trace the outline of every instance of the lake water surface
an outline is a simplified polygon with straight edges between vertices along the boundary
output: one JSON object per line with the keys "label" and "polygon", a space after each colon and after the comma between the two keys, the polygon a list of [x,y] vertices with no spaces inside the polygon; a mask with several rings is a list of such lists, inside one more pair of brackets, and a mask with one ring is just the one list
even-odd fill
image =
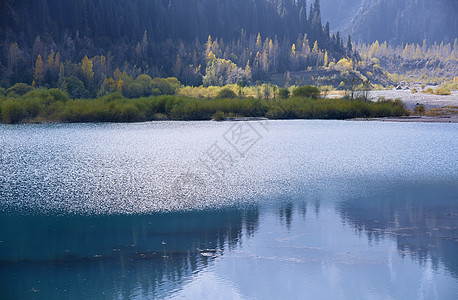
{"label": "lake water surface", "polygon": [[132,124],[78,124],[0,125],[0,299],[216,299],[458,299],[458,124],[444,124],[295,120],[290,121],[220,122],[160,122]]}

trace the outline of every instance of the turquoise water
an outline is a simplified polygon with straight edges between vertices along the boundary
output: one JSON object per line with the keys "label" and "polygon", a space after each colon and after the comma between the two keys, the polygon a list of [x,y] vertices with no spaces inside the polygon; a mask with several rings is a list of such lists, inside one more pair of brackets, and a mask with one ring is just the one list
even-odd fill
{"label": "turquoise water", "polygon": [[161,122],[135,124],[82,124],[0,125],[0,299],[96,299],[141,298],[297,299],[457,299],[458,293],[458,126],[454,124],[421,124],[333,121],[270,121],[264,122]]}

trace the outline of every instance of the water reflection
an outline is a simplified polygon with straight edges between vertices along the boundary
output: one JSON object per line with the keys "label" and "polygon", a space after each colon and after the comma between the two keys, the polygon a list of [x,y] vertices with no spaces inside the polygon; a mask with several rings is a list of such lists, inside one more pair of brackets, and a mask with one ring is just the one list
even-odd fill
{"label": "water reflection", "polygon": [[[439,295],[447,297],[456,291],[449,281],[458,278],[458,262],[456,256],[458,241],[457,227],[458,207],[456,202],[457,188],[453,186],[414,186],[407,188],[392,185],[387,189],[367,188],[364,193],[347,192],[330,194],[335,196],[311,195],[298,199],[284,197],[273,205],[250,206],[227,209],[143,215],[128,215],[88,217],[78,216],[20,216],[2,215],[0,219],[0,280],[6,288],[1,291],[1,299],[31,298],[54,299],[67,298],[138,298],[188,297],[197,299],[203,290],[207,296],[217,296],[220,287],[243,297],[263,298],[274,297],[357,298],[361,295],[368,295],[373,298],[390,298],[434,297],[436,288]],[[302,289],[290,289],[305,283]],[[444,266],[451,276],[444,275]],[[405,276],[415,272],[415,278]],[[414,258],[406,263],[404,257]]]}
{"label": "water reflection", "polygon": [[293,203],[292,205],[291,201],[280,206],[278,210],[278,214],[281,222],[285,224],[288,230],[291,229],[291,226],[293,214]]}
{"label": "water reflection", "polygon": [[439,263],[443,264],[454,277],[458,279],[458,258],[457,254],[458,248],[458,190],[457,185],[444,186],[422,185],[414,185],[410,186],[395,186],[390,190],[373,194],[369,197],[352,197],[343,202],[337,207],[342,219],[353,227],[359,232],[365,234],[370,244],[377,244],[381,239],[392,238],[396,241],[398,253],[403,257],[409,255],[425,267],[430,260],[434,269],[438,268]]}
{"label": "water reflection", "polygon": [[230,209],[224,210],[129,216],[82,217],[76,216],[57,217],[45,216],[0,216],[0,282],[2,282],[2,299],[20,299],[32,297],[46,299],[92,298],[96,297],[111,298],[140,296],[161,297],[175,289],[192,275],[205,269],[217,257],[223,256],[228,249],[234,249],[239,245],[243,232],[253,236],[259,225],[259,211],[255,206],[243,209]]}
{"label": "water reflection", "polygon": [[[447,187],[441,183],[458,178],[456,151],[456,126],[452,124],[432,124],[360,123],[337,121],[272,121],[270,131],[224,180],[201,181],[209,175],[193,168],[193,162],[228,129],[227,123],[207,122],[156,122],[149,124],[102,124],[18,126],[0,126],[2,140],[0,162],[0,299],[143,298],[183,297],[188,298],[221,298],[221,288],[242,298],[373,299],[412,299],[436,297],[436,287],[441,299],[455,299],[457,271],[458,184]],[[436,182],[438,186],[400,188],[418,180]],[[178,213],[180,209],[198,210],[204,208],[215,209]],[[83,214],[88,216],[60,216],[55,214]],[[14,212],[21,212],[26,216],[10,216]],[[187,177],[188,167],[195,176]],[[40,213],[48,216],[31,216]]]}

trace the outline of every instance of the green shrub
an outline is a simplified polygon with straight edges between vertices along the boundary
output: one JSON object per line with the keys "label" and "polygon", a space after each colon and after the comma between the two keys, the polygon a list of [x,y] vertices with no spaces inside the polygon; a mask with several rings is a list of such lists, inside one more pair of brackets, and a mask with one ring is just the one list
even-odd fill
{"label": "green shrub", "polygon": [[24,95],[33,90],[34,90],[34,87],[24,83],[16,83],[15,85],[7,89],[7,94],[14,93],[20,96]]}
{"label": "green shrub", "polygon": [[18,101],[14,100],[8,100],[2,104],[2,120],[4,123],[11,124],[18,123],[22,121],[25,117],[26,113],[24,107]]}
{"label": "green shrub", "polygon": [[270,108],[264,116],[270,119],[285,119],[289,118],[289,114],[283,110],[279,108]]}
{"label": "green shrub", "polygon": [[23,104],[24,111],[25,109],[25,114],[26,118],[31,119],[35,118],[36,117],[42,112],[43,108],[42,102],[37,98],[26,98]]}
{"label": "green shrub", "polygon": [[[157,88],[153,88],[153,80],[150,76],[143,74],[137,77],[134,81],[134,82],[130,84],[125,88],[124,95],[129,98],[136,98],[148,96],[158,93],[156,91]],[[160,90],[159,93],[160,95]]]}
{"label": "green shrub", "polygon": [[22,97],[24,99],[36,98],[40,99],[40,102],[47,105],[54,102],[59,101],[65,102],[69,100],[69,98],[67,94],[63,92],[58,89],[54,89],[38,88],[40,89],[35,89],[29,92]]}
{"label": "green shrub", "polygon": [[434,94],[439,95],[451,95],[451,91],[448,89],[444,87],[438,87],[434,92]]}
{"label": "green shrub", "polygon": [[320,91],[318,87],[309,85],[305,86],[299,87],[294,90],[292,95],[293,97],[310,98],[317,99],[320,95]]}
{"label": "green shrub", "polygon": [[425,90],[421,92],[424,93],[434,94],[434,90],[432,88],[428,88]]}
{"label": "green shrub", "polygon": [[290,92],[287,88],[280,88],[278,92],[279,94],[279,98],[281,99],[285,99],[289,98]]}
{"label": "green shrub", "polygon": [[224,112],[220,111],[218,111],[212,115],[212,119],[216,121],[221,121],[225,119],[225,115]]}
{"label": "green shrub", "polygon": [[50,96],[55,100],[53,101],[61,101],[65,102],[65,101],[69,100],[69,96],[65,93],[58,89],[49,89],[48,92]]}
{"label": "green shrub", "polygon": [[290,98],[279,101],[271,101],[266,99],[244,98],[222,98],[210,99],[190,98],[179,96],[153,96],[146,98],[126,99],[117,92],[97,99],[84,99],[68,100],[66,95],[60,92],[43,89],[37,89],[19,98],[4,101],[0,100],[1,119],[5,123],[17,123],[22,121],[31,120],[66,122],[135,122],[139,121],[172,119],[179,120],[219,120],[223,118],[244,116],[261,117],[266,117],[274,119],[290,119],[294,118],[315,119],[342,119],[360,117],[398,116],[408,114],[401,101],[381,99],[377,102],[365,102],[357,100],[296,98]]}
{"label": "green shrub", "polygon": [[[144,96],[144,89],[142,85],[136,82],[133,82],[133,83],[127,86],[124,90],[124,95],[129,98],[138,98]],[[151,89],[149,92],[150,92],[151,95]]]}
{"label": "green shrub", "polygon": [[151,94],[154,95],[171,95],[175,94],[177,90],[181,85],[181,84],[176,78],[172,77],[170,78],[153,78],[151,82]]}
{"label": "green shrub", "polygon": [[237,97],[237,96],[231,89],[225,88],[218,92],[218,93],[216,98],[225,99],[232,99]]}
{"label": "green shrub", "polygon": [[450,81],[448,82],[443,84],[440,86],[449,90],[458,90],[458,82],[456,81]]}
{"label": "green shrub", "polygon": [[414,109],[414,113],[418,115],[423,114],[425,113],[425,109],[424,105],[416,105]]}
{"label": "green shrub", "polygon": [[170,87],[173,91],[173,93],[177,93],[175,92],[181,87],[181,83],[177,78],[173,77],[169,77],[165,79],[167,83],[168,83]]}
{"label": "green shrub", "polygon": [[102,97],[102,100],[105,102],[111,102],[120,100],[125,98],[118,92],[114,92],[114,93],[109,94]]}
{"label": "green shrub", "polygon": [[80,79],[75,76],[68,77],[65,81],[66,90],[69,96],[73,99],[78,99],[89,98],[90,96],[90,92],[85,88],[84,84]]}

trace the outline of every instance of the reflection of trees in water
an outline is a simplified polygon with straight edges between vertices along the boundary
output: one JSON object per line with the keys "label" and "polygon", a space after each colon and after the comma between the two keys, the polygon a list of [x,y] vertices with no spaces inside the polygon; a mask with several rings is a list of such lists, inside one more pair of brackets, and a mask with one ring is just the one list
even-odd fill
{"label": "reflection of trees in water", "polygon": [[246,232],[247,236],[253,236],[255,232],[259,229],[259,211],[257,207],[253,206],[243,212],[245,217],[244,219]]}
{"label": "reflection of trees in water", "polygon": [[0,252],[0,280],[11,288],[1,293],[11,291],[10,298],[30,298],[34,293],[41,298],[60,296],[64,298],[82,296],[90,297],[99,296],[105,293],[105,298],[131,297],[141,291],[151,296],[158,295],[163,291],[176,289],[190,275],[203,269],[228,248],[237,247],[244,231],[249,235],[253,235],[259,226],[259,212],[255,206],[244,210],[225,210],[130,216],[90,217],[2,217],[0,223],[0,238],[7,247]]}
{"label": "reflection of trees in water", "polygon": [[[286,226],[289,231],[292,225],[293,220],[294,212],[297,211],[298,215],[302,217],[304,221],[307,214],[307,209],[308,203],[305,199],[301,201],[299,200],[292,202],[293,201],[285,202],[278,206],[277,210],[277,214],[279,218],[280,222]],[[314,203],[315,214],[319,215],[320,200],[316,200]]]}
{"label": "reflection of trees in water", "polygon": [[314,201],[314,209],[316,217],[319,217],[320,211],[321,203],[319,199],[318,199]]}
{"label": "reflection of trees in water", "polygon": [[307,201],[302,201],[298,203],[298,211],[305,221],[305,218],[307,214],[307,205],[308,205]]}
{"label": "reflection of trees in water", "polygon": [[[303,220],[305,220],[307,213],[308,201],[304,199],[302,200],[298,200],[294,201],[284,202],[278,206],[277,210],[277,214],[279,218],[280,222],[286,226],[289,231],[292,225],[294,213],[296,211],[300,217],[301,215]],[[314,211],[317,217],[319,216],[320,212],[320,200],[315,200],[313,203]]]}
{"label": "reflection of trees in water", "polygon": [[424,264],[429,257],[436,269],[440,261],[456,278],[458,276],[458,218],[457,187],[415,187],[407,188],[403,187],[389,193],[391,194],[377,194],[367,198],[355,198],[345,201],[339,206],[338,210],[343,220],[351,225],[357,230],[366,234],[370,242],[379,240],[388,236],[396,238],[398,252],[403,256],[407,253],[412,257]]}
{"label": "reflection of trees in water", "polygon": [[279,206],[278,210],[278,214],[281,222],[283,223],[284,222],[288,230],[290,230],[292,222],[293,216],[293,205],[290,201]]}

